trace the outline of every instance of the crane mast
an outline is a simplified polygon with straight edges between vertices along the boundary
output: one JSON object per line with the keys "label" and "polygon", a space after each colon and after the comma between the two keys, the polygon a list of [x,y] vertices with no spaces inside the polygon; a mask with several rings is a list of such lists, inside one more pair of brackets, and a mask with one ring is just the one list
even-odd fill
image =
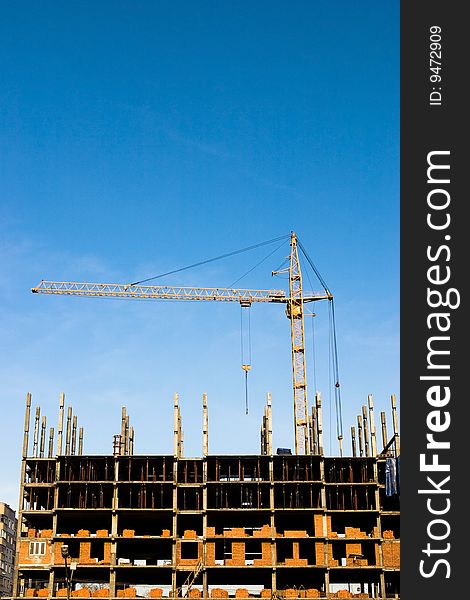
{"label": "crane mast", "polygon": [[289,270],[289,287],[290,295],[286,309],[287,315],[290,321],[291,336],[292,370],[294,406],[295,448],[296,454],[308,454],[310,447],[308,436],[308,414],[307,381],[305,351],[305,336],[302,277],[298,253],[296,237],[294,232],[291,238],[291,248]]}
{"label": "crane mast", "polygon": [[154,286],[134,284],[116,284],[56,281],[42,281],[32,289],[32,293],[97,297],[109,297],[134,299],[238,302],[243,306],[249,306],[254,302],[286,304],[286,316],[290,320],[291,342],[292,372],[294,409],[295,454],[310,454],[308,417],[307,383],[305,349],[304,304],[319,300],[332,300],[332,295],[327,291],[304,296],[303,292],[301,268],[299,259],[296,234],[292,231],[290,242],[291,248],[288,268],[273,273],[289,273],[289,296],[282,290],[214,288],[171,286]]}
{"label": "crane mast", "polygon": [[289,296],[286,303],[286,315],[290,322],[291,344],[292,379],[293,388],[294,410],[295,454],[310,454],[307,385],[305,346],[304,303],[321,299],[332,299],[328,292],[324,294],[304,297],[303,290],[302,275],[298,252],[296,232],[292,232],[290,241],[291,249],[289,259],[289,267],[273,272],[273,275],[282,274],[288,274],[289,280]]}

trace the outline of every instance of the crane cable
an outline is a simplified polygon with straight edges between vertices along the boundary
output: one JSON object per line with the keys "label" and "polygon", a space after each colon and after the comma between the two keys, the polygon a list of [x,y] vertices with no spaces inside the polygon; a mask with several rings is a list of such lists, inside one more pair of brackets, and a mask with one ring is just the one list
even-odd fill
{"label": "crane cable", "polygon": [[[245,374],[245,414],[248,415],[248,373],[251,369],[252,357],[251,334],[251,306],[245,306],[240,305],[240,323],[241,345],[241,358],[242,368]],[[245,361],[244,329],[243,324],[243,312],[244,308],[248,308],[248,361]]]}
{"label": "crane cable", "polygon": [[[256,244],[208,259],[183,267],[135,282],[131,283],[130,286],[138,285],[187,270],[199,266],[213,262],[252,250],[267,245],[280,241],[281,244],[231,284],[228,288],[232,288],[237,283],[261,264],[281,247],[290,236],[290,233]],[[248,331],[249,359],[248,363],[244,363],[243,326],[243,307],[241,304],[241,352],[242,368],[245,373],[245,414],[248,414],[248,373],[251,368],[251,311],[248,312]]]}
{"label": "crane cable", "polygon": [[[316,314],[312,312],[310,316],[311,316],[311,327],[312,345],[313,367],[313,380],[312,378],[313,384],[314,392],[316,395],[317,389],[317,385],[316,362],[316,356],[315,333],[315,325],[314,327],[315,319]],[[306,275],[311,289],[313,290],[313,287],[308,270],[304,270]]]}
{"label": "crane cable", "polygon": [[[248,415],[248,373],[251,369],[252,358],[251,327],[251,306],[246,306],[240,305],[241,311],[240,315],[241,319],[240,324],[241,346],[241,360],[242,368],[245,373],[245,414]],[[243,339],[243,308],[248,308],[248,333],[249,355],[249,360],[247,364],[245,361]],[[241,280],[253,271],[281,248],[286,242],[284,238],[280,245],[276,246],[276,248],[259,261],[252,267],[228,286],[230,289],[234,286]]]}
{"label": "crane cable", "polygon": [[342,406],[339,372],[338,355],[336,332],[334,301],[332,300],[329,305],[331,317],[332,354],[335,383],[335,401],[337,420],[337,434],[340,445],[342,447],[341,441],[343,438]]}
{"label": "crane cable", "polygon": [[333,414],[332,399],[332,358],[333,354],[332,349],[331,322],[331,313],[332,312],[328,311],[329,322],[328,335],[328,411],[329,433],[328,438],[329,452],[331,456],[332,440],[332,412]]}
{"label": "crane cable", "polygon": [[284,240],[291,236],[288,234],[247,247],[227,253],[186,266],[151,277],[130,284],[131,286],[138,285],[169,275],[177,273],[199,266],[238,254],[252,250],[262,246],[277,242],[277,241]]}
{"label": "crane cable", "polygon": [[311,324],[312,333],[311,331],[312,339],[312,344],[313,366],[313,381],[314,393],[316,394],[318,390],[317,389],[317,381],[316,358],[316,343],[315,324],[315,320],[313,316],[312,315]]}
{"label": "crane cable", "polygon": [[332,363],[335,382],[334,387],[335,394],[336,422],[337,435],[342,453],[343,426],[342,417],[342,406],[339,371],[335,314],[333,297],[326,283],[300,241],[298,239],[298,245],[327,294],[330,298],[329,307],[329,333],[331,345],[331,352],[330,352]]}
{"label": "crane cable", "polygon": [[325,281],[319,272],[317,268],[306,251],[299,239],[297,237],[297,243],[305,257],[306,258],[315,274],[322,285],[324,289],[327,294],[330,294],[328,287]]}
{"label": "crane cable", "polygon": [[231,288],[237,283],[254,270],[259,266],[282,247],[286,242],[286,240],[283,240],[281,244],[278,246],[271,252],[262,259],[251,268],[233,282],[227,288]]}

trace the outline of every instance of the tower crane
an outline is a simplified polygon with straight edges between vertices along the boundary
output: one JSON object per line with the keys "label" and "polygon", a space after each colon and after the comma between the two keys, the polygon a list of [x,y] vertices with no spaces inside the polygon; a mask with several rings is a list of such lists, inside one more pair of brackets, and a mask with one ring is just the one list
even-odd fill
{"label": "tower crane", "polygon": [[243,308],[256,302],[284,304],[286,308],[286,315],[290,322],[292,373],[294,408],[295,454],[310,454],[305,344],[304,304],[321,300],[333,300],[333,296],[326,287],[323,293],[303,294],[302,275],[298,251],[298,242],[296,234],[292,232],[290,236],[290,254],[288,267],[272,274],[287,273],[289,280],[289,296],[284,290],[270,289],[243,289],[167,286],[128,284],[117,284],[53,281],[42,280],[31,292],[40,294],[137,299],[203,301],[238,302]]}

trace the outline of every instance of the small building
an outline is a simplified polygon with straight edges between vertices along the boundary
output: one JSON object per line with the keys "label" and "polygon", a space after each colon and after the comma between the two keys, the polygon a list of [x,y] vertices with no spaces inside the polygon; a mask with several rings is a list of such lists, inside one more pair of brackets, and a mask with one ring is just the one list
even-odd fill
{"label": "small building", "polygon": [[16,541],[17,520],[15,515],[15,511],[7,504],[0,501],[0,597],[12,596],[13,587],[13,577]]}

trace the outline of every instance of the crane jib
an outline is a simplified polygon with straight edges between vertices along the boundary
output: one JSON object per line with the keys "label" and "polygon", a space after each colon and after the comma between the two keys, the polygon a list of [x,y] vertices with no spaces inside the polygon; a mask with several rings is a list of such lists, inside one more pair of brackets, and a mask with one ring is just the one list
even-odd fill
{"label": "crane jib", "polygon": [[287,298],[284,290],[262,290],[219,288],[207,288],[172,286],[137,286],[125,284],[104,284],[69,282],[58,282],[42,281],[39,285],[32,289],[32,293],[85,296],[91,297],[96,296],[165,300],[201,300],[247,302],[286,302]]}
{"label": "crane jib", "polygon": [[[172,286],[136,286],[125,284],[102,284],[90,283],[41,281],[39,285],[31,289],[33,293],[98,297],[106,296],[112,297],[166,300],[201,300],[247,302],[261,302],[286,303],[289,299],[284,290],[262,290],[219,288],[207,288]],[[323,292],[303,296],[303,302],[308,302],[330,298]]]}

